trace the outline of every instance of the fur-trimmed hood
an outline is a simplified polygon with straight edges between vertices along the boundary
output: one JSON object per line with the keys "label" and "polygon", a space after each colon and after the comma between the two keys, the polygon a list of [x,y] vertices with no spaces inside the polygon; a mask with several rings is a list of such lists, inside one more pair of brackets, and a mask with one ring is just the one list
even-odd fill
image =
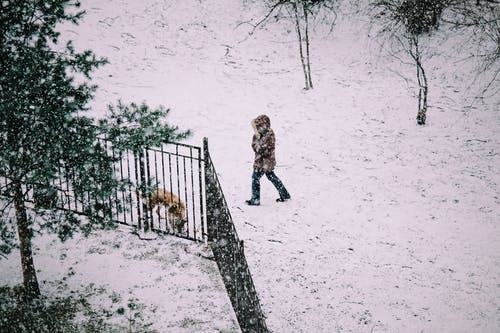
{"label": "fur-trimmed hood", "polygon": [[266,132],[271,128],[271,124],[270,119],[267,115],[263,114],[259,116],[252,120],[252,125],[257,132],[262,134]]}

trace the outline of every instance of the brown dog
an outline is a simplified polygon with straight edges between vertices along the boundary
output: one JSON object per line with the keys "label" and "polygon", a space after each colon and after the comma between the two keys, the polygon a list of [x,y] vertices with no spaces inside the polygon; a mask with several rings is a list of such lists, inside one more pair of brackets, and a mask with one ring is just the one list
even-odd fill
{"label": "brown dog", "polygon": [[[153,191],[147,203],[149,209],[153,209],[157,207],[156,211],[160,219],[167,219],[167,223],[168,223],[171,230],[175,230],[179,233],[181,233],[186,223],[186,210],[185,205],[179,197],[171,192],[161,188]],[[167,216],[161,216],[160,211],[161,207],[166,207]]]}

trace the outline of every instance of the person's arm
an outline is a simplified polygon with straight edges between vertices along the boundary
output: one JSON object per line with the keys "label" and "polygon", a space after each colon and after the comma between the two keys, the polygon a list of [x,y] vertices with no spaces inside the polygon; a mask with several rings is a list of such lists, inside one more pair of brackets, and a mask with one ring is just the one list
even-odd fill
{"label": "person's arm", "polygon": [[256,154],[257,153],[258,153],[259,148],[260,149],[259,139],[255,134],[252,139],[252,145],[251,143],[252,148]]}
{"label": "person's arm", "polygon": [[257,129],[255,122],[255,120],[252,120],[251,123],[251,125],[254,131],[254,136],[257,138],[255,139],[259,139],[260,138],[260,134]]}
{"label": "person's arm", "polygon": [[257,140],[256,148],[253,149],[258,153],[263,156],[269,156],[271,155],[275,145],[275,139],[274,134],[272,131],[268,131],[267,133],[262,136],[259,140]]}

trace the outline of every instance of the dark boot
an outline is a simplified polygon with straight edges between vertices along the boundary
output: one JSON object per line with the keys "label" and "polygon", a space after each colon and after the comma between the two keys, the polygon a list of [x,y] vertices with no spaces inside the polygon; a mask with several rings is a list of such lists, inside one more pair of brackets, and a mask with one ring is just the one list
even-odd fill
{"label": "dark boot", "polygon": [[279,202],[283,202],[287,200],[291,197],[289,193],[281,181],[274,173],[275,172],[268,172],[270,173],[266,173],[266,176],[271,182],[275,187],[278,192],[280,197],[275,201]]}
{"label": "dark boot", "polygon": [[256,199],[249,199],[251,200],[246,200],[245,203],[250,206],[258,206],[260,205],[260,201]]}
{"label": "dark boot", "polygon": [[246,200],[245,203],[252,206],[259,206],[260,204],[260,178],[262,177],[263,173],[255,171],[254,171],[252,175],[252,196],[250,200]]}

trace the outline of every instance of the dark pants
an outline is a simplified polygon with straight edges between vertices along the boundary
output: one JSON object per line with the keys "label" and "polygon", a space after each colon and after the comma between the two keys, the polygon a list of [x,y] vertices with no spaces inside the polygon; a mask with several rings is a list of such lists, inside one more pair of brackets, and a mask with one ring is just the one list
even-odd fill
{"label": "dark pants", "polygon": [[260,201],[260,178],[265,174],[266,176],[276,188],[279,194],[281,199],[289,199],[290,195],[281,181],[275,174],[273,171],[265,173],[263,172],[254,171],[252,175],[252,201]]}

